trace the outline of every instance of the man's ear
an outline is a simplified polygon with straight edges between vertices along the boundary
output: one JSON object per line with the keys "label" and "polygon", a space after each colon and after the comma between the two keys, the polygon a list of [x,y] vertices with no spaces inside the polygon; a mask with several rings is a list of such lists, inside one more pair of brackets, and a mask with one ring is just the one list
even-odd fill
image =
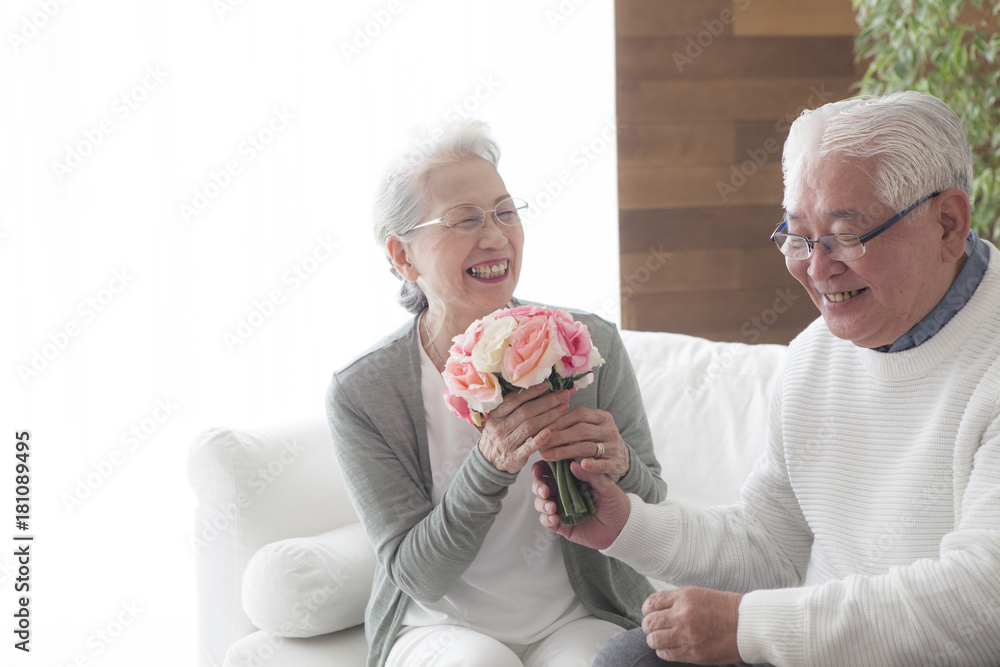
{"label": "man's ear", "polygon": [[964,191],[958,188],[951,188],[938,195],[939,214],[938,221],[941,227],[942,239],[942,258],[948,262],[958,261],[964,254],[966,241],[970,231],[971,215],[971,207],[968,197]]}
{"label": "man's ear", "polygon": [[386,243],[387,251],[392,262],[397,271],[403,279],[409,282],[415,282],[419,274],[416,269],[409,260],[409,246],[396,236],[390,236]]}

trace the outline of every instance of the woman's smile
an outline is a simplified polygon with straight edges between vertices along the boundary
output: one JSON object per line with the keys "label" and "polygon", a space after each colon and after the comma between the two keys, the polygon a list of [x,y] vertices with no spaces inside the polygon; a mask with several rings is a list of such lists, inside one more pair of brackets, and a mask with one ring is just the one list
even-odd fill
{"label": "woman's smile", "polygon": [[501,260],[489,260],[475,265],[469,268],[466,272],[476,279],[488,282],[496,282],[504,279],[508,275],[509,259],[505,258]]}

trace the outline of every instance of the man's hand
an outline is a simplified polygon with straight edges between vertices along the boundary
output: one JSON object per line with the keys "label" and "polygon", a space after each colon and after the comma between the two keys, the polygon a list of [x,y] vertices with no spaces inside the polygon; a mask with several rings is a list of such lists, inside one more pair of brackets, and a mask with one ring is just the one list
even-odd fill
{"label": "man's hand", "polygon": [[652,594],[643,605],[644,618],[642,627],[647,636],[647,645],[656,650],[657,656],[664,660],[709,665],[723,665],[741,662],[737,644],[737,628],[740,602],[743,596],[739,594],[697,587],[686,587]]}
{"label": "man's hand", "polygon": [[[575,476],[590,485],[590,491],[597,513],[585,521],[574,526],[564,526],[559,517],[557,503],[550,499],[556,496],[554,480],[547,462],[540,461],[533,464],[532,471],[535,477],[532,488],[536,496],[535,507],[539,512],[542,525],[576,543],[596,549],[604,549],[611,545],[618,536],[628,519],[631,508],[630,500],[611,478],[603,474],[589,473],[582,468],[579,462],[572,462],[570,469]],[[548,440],[549,434],[546,430],[539,435],[540,440]]]}

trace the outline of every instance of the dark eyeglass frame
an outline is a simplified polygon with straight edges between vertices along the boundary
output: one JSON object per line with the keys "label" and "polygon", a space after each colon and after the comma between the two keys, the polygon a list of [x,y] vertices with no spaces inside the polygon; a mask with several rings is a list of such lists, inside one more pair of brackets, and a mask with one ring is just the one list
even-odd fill
{"label": "dark eyeglass frame", "polygon": [[804,260],[810,257],[816,244],[820,244],[829,256],[831,252],[831,247],[823,243],[824,239],[834,237],[842,238],[853,237],[858,240],[858,246],[851,247],[861,247],[861,253],[856,257],[839,261],[852,261],[861,257],[865,254],[865,244],[890,228],[923,203],[941,194],[941,191],[936,191],[920,199],[915,203],[899,212],[887,221],[871,231],[863,235],[848,233],[842,233],[822,235],[815,240],[811,240],[804,236],[795,234],[791,234],[783,231],[789,224],[785,221],[780,222],[772,234],[770,239],[782,254],[789,257],[782,249],[783,243],[779,244],[776,238],[780,233],[786,237],[792,237],[800,239],[806,243],[808,251],[805,257],[790,257],[791,259]]}
{"label": "dark eyeglass frame", "polygon": [[[498,224],[503,227],[513,227],[521,223],[521,212],[528,209],[528,203],[522,199],[511,197],[507,197],[496,204],[494,209],[488,211],[473,205],[462,205],[448,210],[439,218],[416,225],[407,231],[413,231],[428,226],[442,224],[456,232],[465,233],[472,233],[477,232],[485,226],[487,217],[491,214]],[[475,208],[482,212],[479,225],[473,229],[463,229],[455,227],[445,219],[451,212],[463,208]],[[512,202],[514,206],[514,212],[518,219],[513,222],[503,222],[497,212],[500,207],[507,202]]]}

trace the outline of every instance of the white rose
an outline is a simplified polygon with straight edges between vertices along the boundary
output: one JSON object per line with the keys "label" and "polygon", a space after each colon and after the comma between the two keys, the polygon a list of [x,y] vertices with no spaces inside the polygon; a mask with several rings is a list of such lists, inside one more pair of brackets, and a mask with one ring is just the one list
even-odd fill
{"label": "white rose", "polygon": [[500,373],[502,354],[508,343],[508,338],[517,325],[517,321],[512,317],[503,317],[485,323],[484,328],[479,340],[473,348],[471,356],[473,365],[479,372],[490,373]]}

